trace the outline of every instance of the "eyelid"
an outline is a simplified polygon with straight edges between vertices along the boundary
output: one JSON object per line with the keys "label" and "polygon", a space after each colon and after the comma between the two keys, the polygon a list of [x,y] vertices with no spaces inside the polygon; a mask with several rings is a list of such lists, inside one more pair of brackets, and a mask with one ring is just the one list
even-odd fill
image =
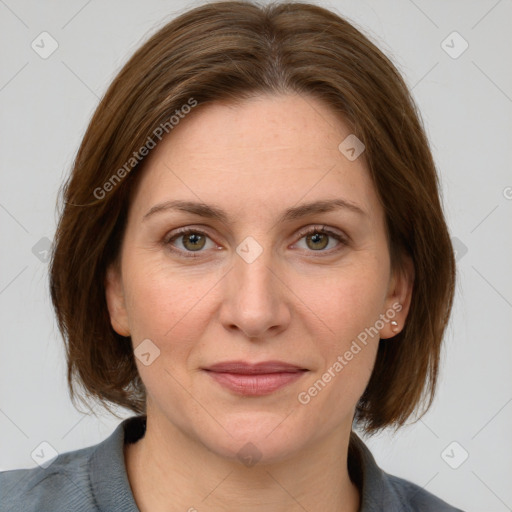
{"label": "eyelid", "polygon": [[301,238],[309,234],[314,232],[323,233],[338,239],[347,245],[351,241],[350,237],[345,233],[330,227],[323,224],[317,224],[301,229],[296,236],[298,236]]}

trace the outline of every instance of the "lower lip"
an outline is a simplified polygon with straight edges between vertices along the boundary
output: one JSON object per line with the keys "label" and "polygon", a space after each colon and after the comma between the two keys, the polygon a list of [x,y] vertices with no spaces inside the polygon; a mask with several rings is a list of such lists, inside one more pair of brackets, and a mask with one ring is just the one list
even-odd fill
{"label": "lower lip", "polygon": [[224,387],[238,394],[248,396],[259,396],[271,393],[301,378],[305,371],[293,372],[288,372],[265,374],[254,374],[250,375],[244,374],[237,374],[206,371],[212,378]]}

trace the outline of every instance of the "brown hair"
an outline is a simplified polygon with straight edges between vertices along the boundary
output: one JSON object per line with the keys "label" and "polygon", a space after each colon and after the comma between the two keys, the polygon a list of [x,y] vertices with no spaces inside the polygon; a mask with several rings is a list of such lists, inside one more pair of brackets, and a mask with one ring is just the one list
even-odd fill
{"label": "brown hair", "polygon": [[130,409],[137,414],[145,413],[145,389],[137,371],[130,339],[119,335],[112,329],[106,303],[104,280],[107,266],[118,259],[131,195],[145,160],[131,160],[138,150],[191,98],[201,104],[223,100],[237,101],[261,93],[296,93],[318,97],[340,115],[366,147],[364,158],[385,211],[393,269],[400,269],[406,254],[414,264],[414,290],[405,329],[391,340],[381,340],[373,374],[357,407],[356,418],[369,434],[389,425],[402,426],[418,405],[426,403],[425,412],[432,403],[437,379],[441,342],[452,306],[456,268],[452,246],[440,203],[438,177],[417,109],[400,75],[388,58],[353,25],[324,8],[304,3],[276,3],[263,7],[247,1],[224,1],[193,8],[165,25],[130,58],[111,84],[95,112],[78,151],[70,177],[63,188],[64,204],[56,234],[50,272],[51,297],[66,344],[69,386],[72,400],[77,396],[73,386],[79,384],[88,397],[98,400],[111,412],[108,402]]}

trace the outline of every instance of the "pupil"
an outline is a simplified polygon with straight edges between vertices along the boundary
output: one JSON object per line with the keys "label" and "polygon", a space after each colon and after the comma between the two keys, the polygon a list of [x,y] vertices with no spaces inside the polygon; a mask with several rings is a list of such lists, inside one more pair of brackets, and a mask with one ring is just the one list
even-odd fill
{"label": "pupil", "polygon": [[322,233],[316,233],[312,235],[311,236],[311,240],[313,244],[317,244],[322,242],[322,240],[323,238],[325,242],[325,235]]}
{"label": "pupil", "polygon": [[197,247],[197,242],[199,242],[201,237],[201,235],[195,234],[190,234],[187,239],[189,240],[187,241],[196,247]]}

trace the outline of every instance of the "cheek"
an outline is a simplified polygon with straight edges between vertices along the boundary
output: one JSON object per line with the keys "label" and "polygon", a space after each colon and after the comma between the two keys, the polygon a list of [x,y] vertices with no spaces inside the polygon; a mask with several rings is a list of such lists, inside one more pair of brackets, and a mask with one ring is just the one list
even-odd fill
{"label": "cheek", "polygon": [[137,347],[147,338],[155,345],[149,344],[151,357],[150,364],[146,364],[142,358],[134,358],[139,374],[150,396],[160,403],[172,403],[181,411],[179,404],[185,403],[187,396],[183,392],[182,387],[187,381],[191,353],[200,345],[202,335],[208,327],[209,311],[211,304],[211,294],[215,292],[214,286],[217,279],[207,276],[193,278],[185,272],[171,272],[161,265],[148,262],[137,269],[131,266],[129,285],[125,288],[132,341],[136,357],[138,352]]}
{"label": "cheek", "polygon": [[305,394],[301,403],[310,401],[319,412],[335,422],[357,403],[367,384],[372,372],[379,344],[379,338],[374,328],[381,313],[386,295],[387,275],[381,264],[373,260],[369,260],[364,264],[348,265],[332,274],[329,279],[301,281],[300,287],[307,305],[311,311],[308,316],[311,322],[310,329],[314,333],[315,351],[321,355],[321,363],[303,390]]}
{"label": "cheek", "polygon": [[[187,347],[193,340],[197,342],[201,332],[205,332],[216,305],[221,305],[223,298],[219,296],[224,286],[215,287],[223,279],[223,272],[171,268],[160,258],[130,258],[126,265],[126,275],[130,278],[124,283],[131,334],[135,345],[146,338],[168,345],[172,340],[179,340],[179,347]],[[295,316],[298,323],[307,324],[317,340],[333,350],[338,350],[367,327],[373,325],[381,312],[386,290],[386,273],[381,262],[368,256],[354,259],[328,271],[322,268],[307,273],[296,271],[282,277],[284,282],[289,282],[292,293],[282,297],[288,304],[293,324]]]}
{"label": "cheek", "polygon": [[304,302],[311,310],[309,317],[316,323],[320,333],[325,333],[325,340],[332,340],[331,348],[337,350],[341,349],[367,327],[373,326],[383,311],[386,296],[387,274],[379,265],[373,264],[353,264],[333,271],[330,275],[318,280],[303,277],[299,284],[298,296],[304,297]]}
{"label": "cheek", "polygon": [[[145,265],[133,265],[129,267],[129,282],[125,288],[129,321],[134,345],[147,338],[151,339],[160,347],[165,346],[174,350],[186,350],[205,328],[207,324],[208,314],[205,310],[211,300],[211,295],[215,293],[215,283],[219,281],[215,273],[210,273],[201,277],[193,276],[186,272],[171,270],[160,263],[146,261]],[[177,339],[180,343],[171,343]]]}
{"label": "cheek", "polygon": [[319,365],[299,392],[298,400],[303,408],[305,421],[314,426],[315,418],[319,417],[324,418],[323,428],[327,430],[347,421],[351,421],[355,407],[366,387],[373,370],[379,344],[379,339],[371,329],[380,315],[382,304],[381,294],[376,292],[369,282],[365,283],[356,278],[336,281],[335,291],[329,296],[329,300],[319,301],[315,308],[322,322],[316,321],[318,329],[323,333],[315,337],[315,351],[319,356]]}

